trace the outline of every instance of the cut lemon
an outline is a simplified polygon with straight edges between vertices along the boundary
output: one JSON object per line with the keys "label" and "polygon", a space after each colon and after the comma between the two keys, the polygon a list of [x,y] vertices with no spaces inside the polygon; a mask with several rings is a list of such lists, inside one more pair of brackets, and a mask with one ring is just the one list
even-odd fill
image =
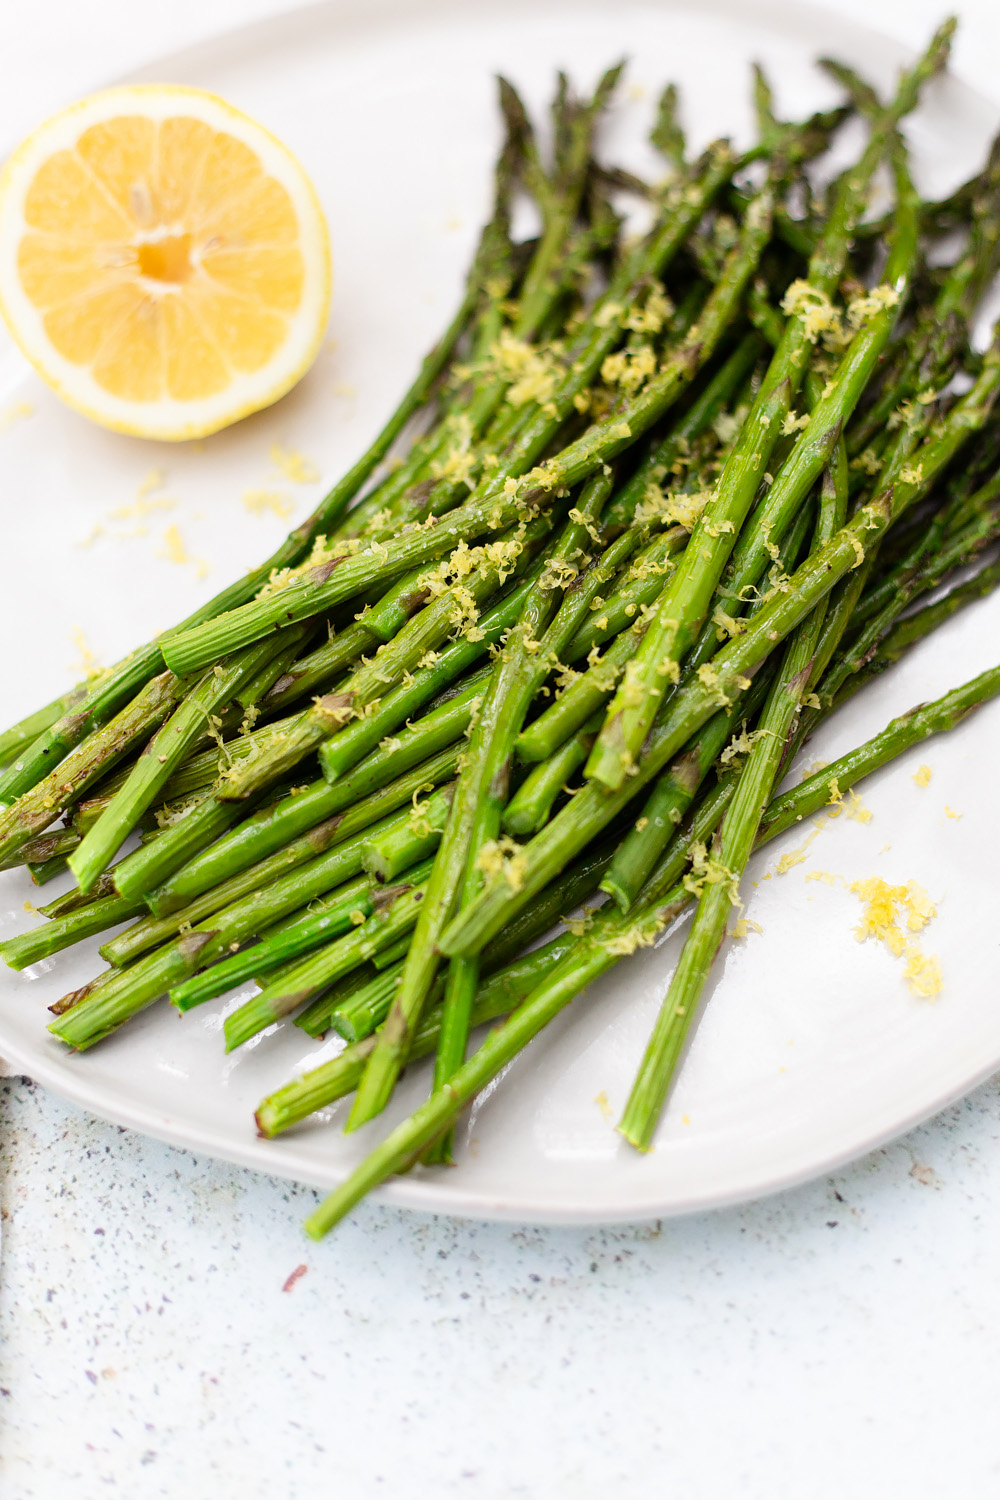
{"label": "cut lemon", "polygon": [[331,278],[327,228],[315,190],[295,157],[263,127],[212,94],[179,86],[141,85],[103,91],[50,118],[18,148],[0,174],[0,308],[16,341],[44,379],[67,403],[109,428],[146,437],[175,440],[203,436],[275,401],[303,375],[318,351],[328,313]]}

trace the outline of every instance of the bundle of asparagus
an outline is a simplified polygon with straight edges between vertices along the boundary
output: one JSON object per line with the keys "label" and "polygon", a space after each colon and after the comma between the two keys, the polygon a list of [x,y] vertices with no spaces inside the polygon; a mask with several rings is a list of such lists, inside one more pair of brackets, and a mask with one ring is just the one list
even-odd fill
{"label": "bundle of asparagus", "polygon": [[[755,74],[759,142],[741,155],[721,140],[690,160],[672,86],[663,93],[652,137],[670,172],[656,188],[598,161],[595,136],[622,69],[613,67],[584,101],[560,77],[547,162],[514,88],[500,81],[505,138],[495,175],[495,202],[455,318],[371,448],[269,560],[174,629],[0,736],[0,860],[43,882],[69,867],[77,885],[42,909],[45,924],[0,946],[15,969],[130,921],[100,948],[110,967],[57,1004],[51,1032],[83,1051],[165,996],[182,1012],[253,978],[260,990],[225,1017],[230,1050],[287,1017],[313,1037],[335,1029],[348,1044],[336,1057],[261,1102],[257,1126],[270,1137],[353,1091],[348,1131],[381,1113],[409,1061],[434,1053],[432,1093],[307,1221],[319,1237],[388,1174],[451,1157],[451,1130],[464,1105],[586,985],[694,907],[694,919],[619,1128],[635,1147],[648,1149],[751,852],[928,735],[946,730],[1000,689],[1000,667],[890,723],[882,733],[789,791],[776,790],[790,759],[814,725],[1000,576],[996,563],[968,571],[998,537],[1000,340],[978,354],[969,330],[1000,260],[1000,151],[944,202],[918,199],[899,126],[946,59],[954,23],[945,24],[887,104],[848,67],[822,63],[847,91],[844,106],[796,124],[778,119],[764,75]],[[868,123],[864,153],[820,194],[812,167],[849,114]],[[654,225],[639,241],[622,235],[621,194],[648,199]],[[542,229],[526,244],[510,237],[517,195],[534,198]],[[887,163],[895,186],[891,212],[868,219],[874,175]],[[942,267],[940,247],[963,229],[961,255]],[[507,1016],[470,1055],[474,1027]],[[561,920],[601,892],[609,898],[579,919]]]}

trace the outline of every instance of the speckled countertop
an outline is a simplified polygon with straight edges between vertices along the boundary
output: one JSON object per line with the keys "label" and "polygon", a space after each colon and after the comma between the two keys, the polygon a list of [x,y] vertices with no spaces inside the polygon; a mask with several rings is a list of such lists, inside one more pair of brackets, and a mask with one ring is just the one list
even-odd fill
{"label": "speckled countertop", "polygon": [[[904,1494],[917,1500],[1000,1494],[1000,1441],[995,1414],[1000,1326],[1000,1091],[995,1081],[900,1141],[833,1177],[740,1210],[615,1230],[518,1228],[421,1217],[368,1205],[323,1246],[308,1245],[298,1227],[313,1193],[143,1139],[80,1113],[23,1079],[0,1080],[0,1493],[4,1500],[85,1500],[111,1493],[137,1500],[351,1497],[595,1500],[662,1491],[700,1500],[879,1500]],[[281,9],[279,0],[181,0],[140,13],[124,0],[41,0],[7,17],[0,67],[0,139],[17,138],[41,116],[115,72],[238,21]],[[956,65],[970,80],[994,89],[1000,22],[994,0],[966,0]],[[947,7],[943,0],[829,0],[830,7],[916,41]]]}

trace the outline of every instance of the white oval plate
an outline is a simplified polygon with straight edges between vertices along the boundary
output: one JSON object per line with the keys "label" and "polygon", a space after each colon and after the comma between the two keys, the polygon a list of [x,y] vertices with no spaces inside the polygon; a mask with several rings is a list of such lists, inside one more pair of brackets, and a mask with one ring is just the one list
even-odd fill
{"label": "white oval plate", "polygon": [[[835,92],[810,61],[835,52],[887,85],[902,57],[891,42],[799,6],[702,0],[649,5],[601,0],[428,0],[421,4],[343,0],[239,32],[146,69],[142,77],[212,88],[277,131],[312,172],[331,223],[337,271],[331,338],[313,373],[279,406],[204,443],[171,448],[106,434],[59,406],[6,345],[0,363],[0,475],[6,544],[4,720],[10,722],[65,686],[77,625],[107,662],[178,617],[274,546],[288,523],[243,507],[248,488],[285,495],[303,517],[323,484],[292,485],[270,461],[274,442],[304,453],[328,482],[359,452],[449,314],[484,209],[498,131],[491,74],[507,72],[540,111],[560,65],[584,86],[621,54],[630,57],[628,81],[606,132],[606,157],[651,172],[657,167],[643,141],[658,88],[677,79],[692,140],[750,132],[748,63],[762,60],[789,117],[832,102]],[[803,841],[791,834],[752,864],[747,913],[764,931],[729,947],[651,1156],[637,1157],[612,1130],[678,952],[679,936],[624,963],[577,1001],[480,1099],[464,1126],[457,1170],[413,1173],[384,1189],[386,1200],[427,1210],[543,1222],[615,1221],[673,1214],[753,1198],[833,1168],[926,1117],[1000,1067],[1000,1012],[995,993],[995,742],[1000,710],[991,705],[957,731],[902,759],[862,788],[872,821],[832,823],[788,874],[766,878],[780,855]],[[97,1114],[182,1146],[327,1188],[338,1182],[384,1126],[343,1137],[343,1106],[274,1143],[256,1138],[252,1111],[263,1094],[332,1053],[287,1024],[226,1059],[220,1025],[233,997],[182,1017],[161,1002],[90,1054],[70,1056],[45,1033],[48,1004],[99,968],[95,941],[0,983],[0,1052],[16,1067]],[[1000,599],[970,607],[820,732],[802,759],[833,758],[899,712],[995,663]],[[872,874],[920,882],[940,905],[925,946],[940,956],[945,990],[933,1004],[909,996],[897,960],[852,936],[860,906],[843,884],[806,883],[806,872],[821,867],[849,881]],[[909,129],[924,190],[945,191],[979,161],[997,110],[956,80],[941,81]],[[5,936],[31,924],[21,905],[34,891],[18,872],[0,876],[0,918]],[[121,517],[152,468],[166,471],[165,484],[148,495],[174,507]],[[166,560],[168,525],[213,573]],[[393,1119],[427,1089],[426,1067],[402,1084]],[[926,790],[911,779],[921,761],[934,768]]]}

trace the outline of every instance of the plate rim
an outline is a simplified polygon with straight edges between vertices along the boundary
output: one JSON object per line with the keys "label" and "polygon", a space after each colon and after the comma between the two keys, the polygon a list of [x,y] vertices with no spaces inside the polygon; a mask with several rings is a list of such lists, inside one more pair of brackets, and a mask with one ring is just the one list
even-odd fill
{"label": "plate rim", "polygon": [[[903,1124],[885,1121],[863,1131],[821,1160],[788,1165],[784,1171],[752,1186],[695,1194],[666,1203],[653,1202],[597,1209],[585,1203],[557,1206],[528,1198],[514,1204],[495,1194],[463,1188],[452,1200],[442,1179],[393,1179],[366,1195],[373,1200],[396,1207],[484,1221],[504,1221],[568,1227],[606,1224],[645,1223],[737,1207],[789,1191],[824,1176],[891,1143],[974,1091],[1000,1069],[1000,1052],[995,1059],[981,1066],[972,1077],[946,1083],[930,1108],[922,1105],[909,1112]],[[102,1101],[102,1088],[77,1082],[69,1071],[72,1060],[84,1057],[70,1052],[61,1066],[54,1062],[51,1069],[44,1054],[20,1074],[16,1067],[12,1076],[25,1076],[111,1124],[124,1126],[168,1145],[306,1186],[325,1193],[340,1185],[349,1173],[335,1168],[323,1175],[312,1158],[295,1156],[293,1135],[280,1137],[284,1154],[278,1159],[271,1155],[273,1141],[250,1135],[243,1144],[211,1143],[212,1129],[166,1120],[131,1103],[109,1110]],[[0,1041],[7,1064],[28,1060],[20,1048],[10,1045],[0,1032]]]}

